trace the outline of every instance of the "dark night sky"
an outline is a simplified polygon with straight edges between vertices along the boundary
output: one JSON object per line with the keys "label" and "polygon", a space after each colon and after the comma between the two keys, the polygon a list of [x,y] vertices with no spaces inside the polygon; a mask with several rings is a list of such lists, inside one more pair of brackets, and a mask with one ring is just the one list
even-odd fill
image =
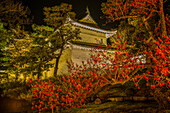
{"label": "dark night sky", "polygon": [[23,4],[27,6],[28,6],[31,11],[31,15],[34,16],[34,23],[39,24],[43,24],[43,17],[44,19],[43,12],[43,7],[49,7],[57,5],[60,5],[63,1],[63,3],[67,3],[72,4],[72,8],[73,10],[76,14],[76,18],[79,19],[84,18],[82,17],[86,16],[86,6],[88,6],[90,11],[91,15],[95,21],[100,25],[98,26],[104,29],[113,28],[117,27],[116,26],[116,24],[108,24],[107,26],[103,26],[104,23],[105,25],[105,20],[99,18],[103,15],[101,9],[101,4],[102,2],[106,2],[108,0],[23,0]]}
{"label": "dark night sky", "polygon": [[[108,0],[22,0],[24,5],[29,7],[29,8],[31,11],[31,15],[34,16],[34,23],[39,24],[39,25],[44,24],[43,21],[44,16],[43,13],[43,7],[49,7],[57,5],[60,5],[63,1],[63,3],[67,3],[72,4],[72,8],[73,10],[76,14],[76,19],[80,19],[86,16],[86,8],[88,5],[91,15],[96,22],[98,23],[99,27],[104,29],[117,28],[117,22],[108,24],[105,26],[102,25],[105,24],[105,20],[104,19],[100,19],[101,16],[104,16],[101,10],[101,4],[102,2],[106,2]],[[169,13],[165,10],[167,9],[170,2],[169,3],[169,0],[163,5],[165,5],[164,9],[165,13]]]}

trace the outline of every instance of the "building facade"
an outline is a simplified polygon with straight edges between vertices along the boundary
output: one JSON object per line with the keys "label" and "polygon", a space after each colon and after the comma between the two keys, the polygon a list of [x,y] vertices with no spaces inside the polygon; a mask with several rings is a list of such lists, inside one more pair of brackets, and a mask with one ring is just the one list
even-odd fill
{"label": "building facade", "polygon": [[[90,54],[92,49],[97,47],[97,45],[101,45],[102,46],[107,47],[107,39],[111,36],[117,32],[118,31],[114,31],[104,30],[98,27],[97,23],[95,21],[91,16],[89,11],[87,8],[87,14],[85,17],[78,21],[75,21],[69,17],[67,19],[65,23],[66,24],[71,24],[72,28],[74,29],[76,28],[80,30],[80,34],[78,35],[82,38],[81,39],[73,40],[67,45],[61,57],[59,62],[58,75],[60,75],[68,73],[68,67],[67,61],[73,61],[75,65],[76,64],[81,65],[82,63],[82,61],[86,61],[90,56]],[[54,70],[55,69],[52,69],[48,72],[47,73],[48,75],[52,75]]]}

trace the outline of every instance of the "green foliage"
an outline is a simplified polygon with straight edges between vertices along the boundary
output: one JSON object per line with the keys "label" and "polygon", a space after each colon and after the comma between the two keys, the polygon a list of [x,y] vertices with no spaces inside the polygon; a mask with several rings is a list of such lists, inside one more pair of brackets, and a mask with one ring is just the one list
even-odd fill
{"label": "green foliage", "polygon": [[51,34],[53,33],[53,29],[47,26],[42,26],[34,25],[32,26],[34,31],[34,32],[29,35],[29,37],[31,41],[31,45],[29,49],[23,57],[25,66],[23,69],[26,73],[34,75],[38,75],[39,78],[41,76],[43,71],[48,71],[51,66],[52,68],[52,64],[48,63],[48,62],[52,60],[53,54],[53,53],[49,46],[49,41],[46,41]]}
{"label": "green foliage", "polygon": [[[63,4],[60,6],[58,6],[51,8],[43,9],[51,14],[46,17],[51,16],[50,19],[54,18],[54,21],[56,17],[58,19],[54,22],[51,22],[54,24],[49,24],[51,23],[46,20],[47,24],[51,26],[46,26],[32,25],[33,32],[28,32],[24,31],[20,26],[14,27],[16,28],[11,27],[9,31],[3,28],[3,24],[1,22],[0,25],[0,37],[1,35],[0,44],[0,48],[2,52],[3,50],[3,55],[0,59],[1,63],[1,65],[5,66],[4,62],[6,62],[11,66],[7,68],[10,76],[10,74],[15,74],[15,79],[14,77],[10,80],[8,78],[6,82],[5,79],[3,83],[0,87],[4,89],[4,95],[9,96],[13,95],[12,94],[12,93],[16,93],[17,97],[24,91],[25,91],[25,86],[21,85],[26,82],[26,77],[30,76],[31,75],[37,75],[39,79],[41,77],[43,72],[45,71],[49,71],[49,68],[53,67],[55,65],[49,62],[54,59],[59,59],[62,53],[62,50],[64,50],[67,43],[73,39],[75,39],[79,38],[79,30],[77,29],[72,29],[70,25],[62,25],[68,13],[70,16],[76,14],[69,11],[71,11],[71,5]],[[24,78],[24,82],[22,81],[18,81],[19,76],[23,76]],[[55,12],[60,13],[59,15],[55,15],[51,13]],[[60,8],[56,10],[54,9],[58,7]],[[57,61],[56,66],[58,66],[58,62]],[[12,79],[13,82],[11,82]]]}
{"label": "green foliage", "polygon": [[73,12],[71,12],[72,8],[72,5],[65,3],[61,3],[61,4],[60,6],[48,7],[49,8],[45,7],[44,9],[44,13],[45,17],[44,20],[47,24],[48,25],[52,26],[52,27],[56,28],[64,24],[65,21],[68,16],[68,15],[72,18],[74,19],[76,14]]}
{"label": "green foliage", "polygon": [[4,49],[7,45],[7,42],[9,42],[9,38],[8,40],[9,35],[7,30],[3,27],[3,23],[0,22],[0,37],[1,35],[0,42],[0,49]]}
{"label": "green foliage", "polygon": [[[58,58],[59,54],[60,53],[55,51],[59,51],[61,48],[64,49],[64,47],[67,43],[70,40],[78,37],[78,29],[74,30],[68,26],[62,26],[58,28],[58,29],[54,31],[54,28],[47,26],[42,26],[34,25],[32,26],[34,31],[30,36],[31,40],[32,38],[32,43],[33,45],[30,50],[28,55],[29,63],[30,66],[33,70],[33,68],[37,70],[37,71],[33,73],[36,74],[36,72],[40,74],[40,72],[47,71],[48,71],[49,68],[53,66],[53,64],[50,64],[49,61],[54,60],[52,59]],[[39,69],[37,68],[38,66],[39,68]]]}
{"label": "green foliage", "polygon": [[4,24],[4,25],[9,27],[10,28],[14,28],[19,25],[21,26],[28,25],[31,23],[31,19],[28,18],[30,14],[30,9],[29,11],[28,7],[24,7],[21,2],[12,0],[3,0],[1,1],[0,2],[0,19]]}
{"label": "green foliage", "polygon": [[[0,59],[6,62],[7,61],[14,66],[9,67],[8,70],[12,73],[16,75],[23,74],[26,76],[31,75],[29,74],[41,76],[43,71],[48,71],[50,67],[54,65],[48,62],[56,58],[60,59],[57,57],[61,56],[62,52],[57,52],[64,48],[64,47],[68,42],[68,41],[79,37],[77,36],[80,30],[70,28],[70,25],[66,25],[62,26],[63,22],[61,25],[61,20],[55,21],[54,25],[60,25],[56,30],[56,26],[50,25],[53,27],[46,26],[32,25],[33,32],[31,33],[21,30],[21,27],[19,26],[14,29],[10,28],[10,32],[6,30],[3,28],[3,24],[0,24],[1,33],[0,34],[2,36],[1,41],[0,45],[3,49],[4,51],[6,47],[9,54],[7,55],[11,57],[3,57]],[[47,8],[45,11],[49,12],[51,15],[50,18],[57,18],[55,14],[54,16],[52,13],[56,12],[58,13],[62,13],[65,15],[59,15],[57,16],[62,18],[62,22],[68,13],[71,14],[71,5],[65,4],[61,4],[61,6],[57,6],[52,8]],[[21,6],[20,12],[23,8]],[[60,9],[54,9],[58,7]],[[48,25],[48,21],[46,21],[47,23]],[[20,5],[22,4],[17,4]],[[46,16],[47,17],[50,15]]]}
{"label": "green foliage", "polygon": [[[57,73],[59,61],[60,58],[65,46],[70,40],[80,38],[78,37],[79,31],[78,29],[72,29],[70,25],[64,25],[64,21],[65,22],[67,17],[70,16],[71,18],[75,18],[75,13],[73,12],[71,12],[72,6],[68,4],[64,3],[63,2],[60,6],[48,7],[50,8],[45,7],[44,9],[44,13],[45,17],[44,20],[47,24],[48,25],[52,27],[52,28],[46,26],[41,26],[41,28],[37,27],[33,27],[34,31],[36,28],[36,33],[41,33],[39,34],[32,34],[35,35],[39,35],[39,37],[44,38],[44,36],[49,37],[45,39],[47,43],[48,41],[49,47],[51,51],[50,51],[53,57],[52,59],[56,59],[55,65],[54,68],[54,75],[57,75]],[[46,32],[43,32],[43,30],[48,31],[48,32],[53,31],[53,33],[49,36],[50,35]],[[40,41],[40,38],[38,38],[37,41]],[[57,51],[59,52],[56,52]]]}
{"label": "green foliage", "polygon": [[0,70],[6,70],[8,66],[10,66],[9,62],[8,62],[10,58],[9,53],[6,49],[8,47],[9,43],[9,37],[11,36],[11,32],[10,32],[3,27],[3,23],[0,22],[0,38],[1,36],[0,41]]}
{"label": "green foliage", "polygon": [[0,84],[0,88],[3,89],[3,92],[1,96],[4,97],[8,97],[18,99],[22,97],[19,97],[23,94],[26,94],[27,92],[28,86],[26,86],[26,84],[21,81],[11,81],[9,82],[4,82]]}

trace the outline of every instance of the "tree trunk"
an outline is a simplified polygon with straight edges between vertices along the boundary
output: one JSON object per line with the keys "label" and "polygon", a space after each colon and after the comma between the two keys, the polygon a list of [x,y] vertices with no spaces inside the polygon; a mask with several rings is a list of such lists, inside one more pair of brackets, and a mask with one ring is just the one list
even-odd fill
{"label": "tree trunk", "polygon": [[7,72],[7,81],[9,84],[9,74]]}
{"label": "tree trunk", "polygon": [[61,48],[59,55],[56,59],[54,70],[54,74],[53,74],[54,76],[55,78],[58,72],[58,69],[59,61],[63,51],[63,48]]}
{"label": "tree trunk", "polygon": [[39,79],[41,75],[41,64],[39,64],[38,69],[38,77],[37,78]]}
{"label": "tree trunk", "polygon": [[18,75],[19,77],[18,71],[14,74],[16,74],[15,79],[15,83],[18,79]]}
{"label": "tree trunk", "polygon": [[167,36],[166,26],[164,13],[163,8],[163,0],[159,0],[160,2],[160,6],[161,14],[159,15],[161,20],[161,25],[162,37]]}
{"label": "tree trunk", "polygon": [[24,72],[23,76],[24,74],[24,84],[26,84],[26,74]]}
{"label": "tree trunk", "polygon": [[143,17],[142,20],[149,34],[149,39],[145,42],[149,43],[150,41],[150,40],[154,39],[154,37],[150,26],[146,19],[146,18]]}
{"label": "tree trunk", "polygon": [[56,59],[54,70],[54,74],[53,74],[55,78],[58,73],[58,69],[59,61],[64,49],[64,43],[65,45],[64,38],[65,37],[61,36],[62,42],[61,49],[59,55]]}

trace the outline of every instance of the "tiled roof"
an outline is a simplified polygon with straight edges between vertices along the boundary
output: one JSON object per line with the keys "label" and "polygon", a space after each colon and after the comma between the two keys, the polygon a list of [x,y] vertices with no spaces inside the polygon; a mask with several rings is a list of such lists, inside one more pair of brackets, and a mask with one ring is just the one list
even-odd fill
{"label": "tiled roof", "polygon": [[92,18],[90,14],[87,14],[85,17],[78,21],[80,22],[93,24],[97,25],[96,21]]}
{"label": "tiled roof", "polygon": [[101,47],[102,45],[102,48],[106,48],[107,46],[103,44],[93,43],[91,43],[79,40],[72,40],[71,42],[72,44],[81,45],[92,47],[96,47],[100,46]]}

